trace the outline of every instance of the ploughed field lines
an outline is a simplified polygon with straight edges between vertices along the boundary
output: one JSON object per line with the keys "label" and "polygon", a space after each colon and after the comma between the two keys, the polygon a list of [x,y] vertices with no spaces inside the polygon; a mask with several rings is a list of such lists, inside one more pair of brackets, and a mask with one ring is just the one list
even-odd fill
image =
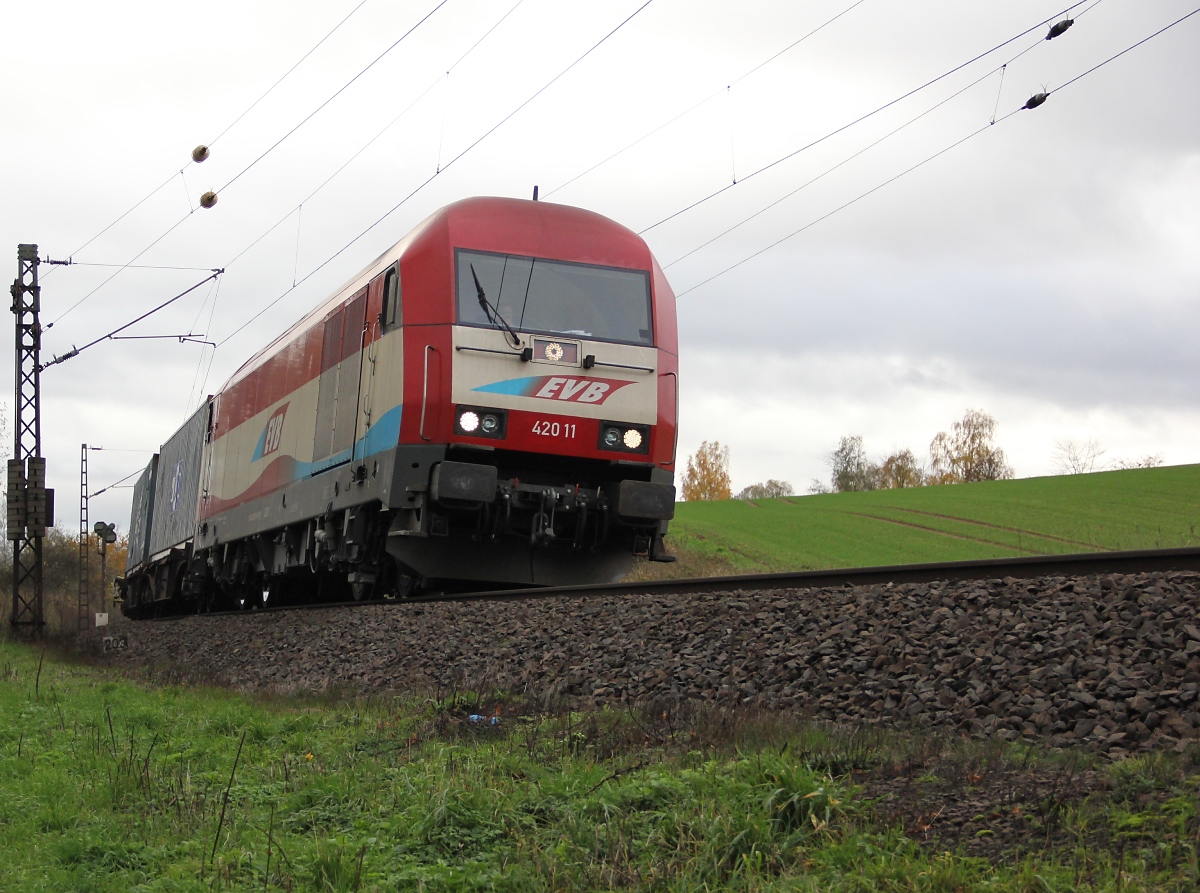
{"label": "ploughed field lines", "polygon": [[675,544],[686,563],[721,565],[739,572],[891,565],[1090,552],[1177,548],[1200,545],[1200,466],[1194,465],[884,491],[828,494],[763,500],[680,503],[667,544]]}
{"label": "ploughed field lines", "polygon": [[938,513],[905,508],[880,506],[875,512],[845,512],[852,515],[886,524],[895,524],[915,530],[997,548],[1007,553],[1022,555],[1040,555],[1086,551],[1107,551],[1102,544],[1057,536],[1036,531]]}
{"label": "ploughed field lines", "polygon": [[971,736],[1036,739],[1058,746],[1081,744],[1116,755],[1146,749],[1183,749],[1200,737],[1200,574],[1193,570],[1022,576],[976,570],[974,579],[785,585],[782,579],[743,582],[737,591],[714,591],[704,580],[667,587],[475,598],[418,603],[180,618],[168,623],[139,623],[84,635],[80,645],[101,652],[103,636],[123,635],[125,647],[103,657],[108,661],[162,668],[174,678],[213,679],[244,689],[377,692],[513,691],[530,698],[616,706],[667,701],[790,712],[834,723],[944,729]]}

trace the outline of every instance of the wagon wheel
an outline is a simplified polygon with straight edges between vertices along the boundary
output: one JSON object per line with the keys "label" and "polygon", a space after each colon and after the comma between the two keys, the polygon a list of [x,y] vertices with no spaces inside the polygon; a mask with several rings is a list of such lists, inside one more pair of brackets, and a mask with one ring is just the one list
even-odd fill
{"label": "wagon wheel", "polygon": [[419,578],[405,574],[399,574],[396,586],[396,594],[397,598],[404,599],[410,598],[419,592],[421,587]]}

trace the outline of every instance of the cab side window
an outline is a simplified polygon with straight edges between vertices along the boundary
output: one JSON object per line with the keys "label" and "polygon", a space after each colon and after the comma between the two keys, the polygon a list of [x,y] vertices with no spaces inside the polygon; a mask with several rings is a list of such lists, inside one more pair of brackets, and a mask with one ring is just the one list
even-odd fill
{"label": "cab side window", "polygon": [[401,311],[402,297],[398,262],[385,273],[383,291],[382,312],[381,316],[383,328],[386,330],[400,324],[402,318]]}

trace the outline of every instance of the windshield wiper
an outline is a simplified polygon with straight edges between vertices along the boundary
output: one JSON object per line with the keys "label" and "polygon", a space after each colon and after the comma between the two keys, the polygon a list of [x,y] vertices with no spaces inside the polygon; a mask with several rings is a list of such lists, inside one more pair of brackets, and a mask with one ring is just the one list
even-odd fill
{"label": "windshield wiper", "polygon": [[498,309],[491,304],[481,284],[472,263],[470,267],[477,293],[479,303],[489,321],[497,328],[502,328],[512,340],[513,345],[516,349],[521,347],[521,341],[501,315]]}

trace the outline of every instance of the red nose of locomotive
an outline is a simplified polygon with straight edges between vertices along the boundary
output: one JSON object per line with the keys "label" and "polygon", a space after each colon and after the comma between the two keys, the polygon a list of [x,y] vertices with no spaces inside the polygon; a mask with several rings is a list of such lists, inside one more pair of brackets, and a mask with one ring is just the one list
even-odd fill
{"label": "red nose of locomotive", "polygon": [[[449,532],[473,523],[478,536],[522,535],[535,547],[566,541],[579,549],[621,540],[625,551],[665,557],[662,541],[666,521],[673,517],[676,381],[674,297],[640,237],[591,212],[540,203],[485,200],[503,206],[508,217],[503,231],[482,227],[482,215],[458,218],[447,227],[450,242],[447,323],[441,334],[412,327],[404,345],[412,372],[420,357],[424,427],[418,425],[417,437],[443,435],[447,455],[429,491],[440,526]],[[429,383],[435,380],[447,412],[430,408]]]}

